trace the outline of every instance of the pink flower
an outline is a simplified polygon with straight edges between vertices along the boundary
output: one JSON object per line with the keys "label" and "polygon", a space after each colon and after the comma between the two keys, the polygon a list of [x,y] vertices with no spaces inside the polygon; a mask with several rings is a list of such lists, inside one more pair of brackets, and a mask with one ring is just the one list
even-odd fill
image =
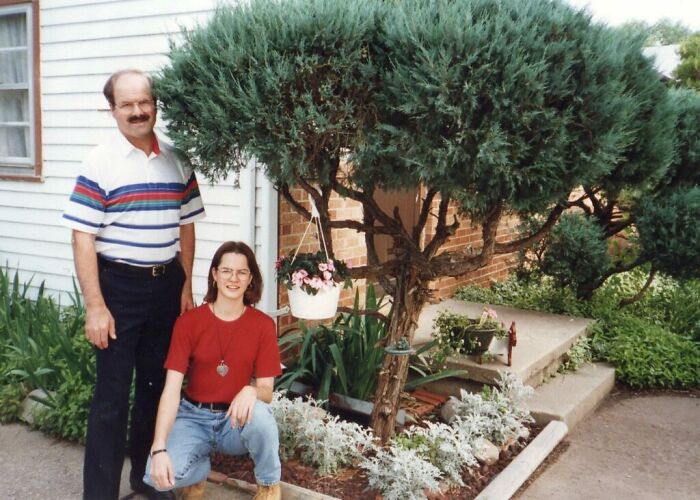
{"label": "pink flower", "polygon": [[352,269],[353,265],[352,267],[352,263],[349,259],[346,263],[347,270],[348,269]]}
{"label": "pink flower", "polygon": [[315,289],[319,290],[324,287],[324,282],[318,277],[313,277],[308,281],[308,285]]}
{"label": "pink flower", "polygon": [[275,263],[275,269],[278,270],[280,269],[282,265],[282,261],[284,260],[284,256],[279,256]]}
{"label": "pink flower", "polygon": [[328,259],[327,264],[327,269],[330,271],[334,271],[335,269],[334,265],[334,261],[332,259]]}
{"label": "pink flower", "polygon": [[324,271],[323,274],[323,278],[326,280],[332,280],[332,273],[329,271]]}
{"label": "pink flower", "polygon": [[294,285],[301,286],[305,281],[305,277],[306,279],[308,275],[307,271],[303,270],[298,270],[293,273],[292,274],[292,278],[291,280]]}
{"label": "pink flower", "polygon": [[327,263],[320,263],[319,262],[318,267],[321,272],[325,272],[327,271],[329,267]]}
{"label": "pink flower", "polygon": [[489,308],[485,308],[485,310],[484,311],[488,318],[495,319],[497,318],[497,312],[493,309]]}

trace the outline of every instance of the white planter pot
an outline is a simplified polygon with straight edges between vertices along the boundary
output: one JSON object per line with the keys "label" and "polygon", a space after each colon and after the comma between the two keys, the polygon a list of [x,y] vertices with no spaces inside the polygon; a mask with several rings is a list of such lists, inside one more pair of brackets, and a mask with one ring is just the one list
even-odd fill
{"label": "white planter pot", "polygon": [[315,295],[308,294],[302,289],[296,285],[293,288],[288,290],[289,303],[292,315],[297,318],[302,319],[312,319],[314,320],[332,318],[336,314],[340,293],[341,287],[337,285],[328,290],[321,290]]}

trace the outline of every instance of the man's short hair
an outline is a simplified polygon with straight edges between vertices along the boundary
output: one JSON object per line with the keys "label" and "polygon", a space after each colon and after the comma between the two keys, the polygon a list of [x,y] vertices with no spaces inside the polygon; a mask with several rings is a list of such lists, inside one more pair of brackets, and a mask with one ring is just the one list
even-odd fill
{"label": "man's short hair", "polygon": [[112,109],[115,107],[114,92],[114,86],[117,80],[122,76],[128,74],[134,74],[142,76],[147,79],[149,86],[152,90],[153,82],[151,76],[137,69],[124,69],[116,72],[111,75],[103,87],[103,93],[109,104]]}

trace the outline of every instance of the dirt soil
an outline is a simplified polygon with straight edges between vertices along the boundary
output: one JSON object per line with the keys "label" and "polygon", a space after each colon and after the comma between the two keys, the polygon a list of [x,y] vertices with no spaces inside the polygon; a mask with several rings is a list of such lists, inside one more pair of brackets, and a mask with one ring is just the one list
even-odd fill
{"label": "dirt soil", "polygon": [[[355,500],[361,498],[375,498],[379,497],[379,492],[369,488],[367,477],[361,469],[344,469],[333,475],[321,477],[317,476],[313,467],[306,466],[295,459],[282,463],[282,481],[300,486],[304,488],[342,499]],[[474,499],[482,489],[536,436],[540,429],[532,428],[528,439],[518,441],[506,450],[501,452],[498,462],[492,465],[480,465],[463,473],[464,487],[447,490],[429,497],[434,500],[461,499]],[[254,484],[253,463],[248,457],[235,457],[212,454],[212,469],[225,474],[230,477],[246,481]]]}

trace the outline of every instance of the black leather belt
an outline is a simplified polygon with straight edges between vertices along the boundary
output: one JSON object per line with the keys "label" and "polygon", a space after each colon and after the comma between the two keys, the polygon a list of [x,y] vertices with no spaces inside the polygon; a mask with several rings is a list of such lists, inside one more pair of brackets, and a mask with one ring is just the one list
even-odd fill
{"label": "black leather belt", "polygon": [[184,393],[182,393],[182,398],[193,405],[201,409],[205,409],[214,412],[224,412],[228,410],[230,405],[229,403],[222,403],[218,402],[208,403],[199,402],[189,397]]}
{"label": "black leather belt", "polygon": [[116,270],[136,276],[147,278],[155,278],[163,276],[172,270],[177,263],[177,259],[173,259],[167,263],[151,266],[144,267],[131,265],[106,259],[102,257],[98,257],[99,263],[103,267]]}

